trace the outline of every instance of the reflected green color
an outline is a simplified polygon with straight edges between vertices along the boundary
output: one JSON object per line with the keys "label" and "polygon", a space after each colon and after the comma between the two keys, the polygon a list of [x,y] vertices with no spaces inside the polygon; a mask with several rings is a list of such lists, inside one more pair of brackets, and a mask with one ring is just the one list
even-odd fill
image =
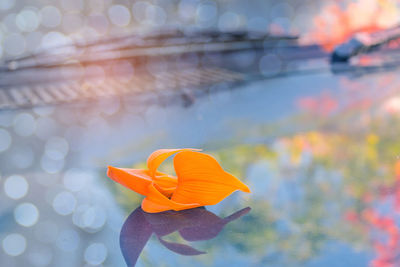
{"label": "reflected green color", "polygon": [[[256,266],[272,264],[306,265],[313,259],[326,252],[326,247],[333,242],[338,242],[352,248],[355,253],[366,252],[376,257],[370,264],[377,264],[380,255],[376,248],[377,240],[382,238],[388,233],[380,230],[379,222],[371,220],[371,214],[381,214],[379,204],[394,194],[400,172],[400,143],[398,139],[400,120],[398,115],[384,108],[389,98],[366,108],[347,110],[336,109],[331,113],[317,115],[306,109],[296,115],[266,124],[244,125],[236,132],[236,136],[216,148],[215,144],[204,144],[205,152],[214,155],[224,168],[246,182],[254,193],[246,197],[236,193],[214,207],[221,215],[225,215],[244,205],[250,206],[254,211],[234,223],[213,240],[205,242],[204,246],[211,252],[206,255],[196,256],[196,261],[204,263],[215,263],[228,247],[241,257],[254,260]],[[140,203],[140,199],[135,193],[129,192],[118,185],[112,185],[118,200],[125,208],[127,212]],[[144,165],[144,161],[133,165],[138,168]],[[286,129],[303,129],[292,133]],[[258,140],[243,142],[244,138]],[[145,264],[147,258],[144,253],[142,257]],[[376,229],[381,237],[376,237]],[[334,97],[330,95],[331,101],[335,101]],[[393,211],[392,216],[398,213]]]}

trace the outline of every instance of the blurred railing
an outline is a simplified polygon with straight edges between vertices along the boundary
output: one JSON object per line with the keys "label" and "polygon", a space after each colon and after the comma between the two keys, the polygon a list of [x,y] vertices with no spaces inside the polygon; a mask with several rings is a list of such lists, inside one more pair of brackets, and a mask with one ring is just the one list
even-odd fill
{"label": "blurred railing", "polygon": [[196,94],[194,89],[208,89],[209,85],[223,83],[234,83],[244,80],[244,76],[232,66],[242,63],[230,64],[225,56],[234,54],[251,52],[246,57],[251,57],[255,63],[253,51],[262,51],[266,48],[272,49],[283,44],[294,44],[296,37],[292,36],[271,36],[267,34],[254,32],[219,32],[213,31],[199,32],[164,31],[147,35],[130,35],[98,40],[86,43],[73,43],[24,57],[5,60],[0,69],[0,109],[6,109],[65,103],[72,103],[104,97],[133,97],[141,102],[145,102],[152,96],[174,97],[178,94],[186,99],[191,99],[186,94]]}

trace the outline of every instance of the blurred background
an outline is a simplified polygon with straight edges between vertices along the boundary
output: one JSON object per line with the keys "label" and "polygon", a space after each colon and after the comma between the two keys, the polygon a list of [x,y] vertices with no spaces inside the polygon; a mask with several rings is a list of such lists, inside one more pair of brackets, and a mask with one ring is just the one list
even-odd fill
{"label": "blurred background", "polygon": [[303,43],[325,43],[328,50],[358,31],[374,31],[397,25],[399,18],[399,9],[397,1],[389,0],[367,0],[347,1],[343,0],[321,1],[312,0],[302,1],[254,1],[247,3],[240,1],[203,1],[191,0],[179,1],[171,0],[149,1],[73,0],[67,1],[27,1],[5,0],[0,3],[1,21],[1,54],[3,59],[15,57],[70,43],[76,41],[91,41],[101,37],[144,32],[159,29],[217,29],[221,31],[244,30],[249,30],[281,34],[300,35]]}
{"label": "blurred background", "polygon": [[[268,0],[237,1],[185,0],[123,1],[111,0],[0,0],[0,266],[126,266],[123,253],[139,253],[138,266],[398,266],[400,250],[400,144],[398,140],[400,105],[398,68],[400,64],[399,38],[400,2],[396,0],[304,0],[300,1]],[[191,257],[169,249],[154,234],[141,252],[129,247],[121,252],[119,239],[133,238],[120,233],[125,220],[140,205],[141,197],[106,178],[106,166],[145,168],[147,155],[158,148],[200,147],[215,157],[223,167],[247,183],[253,191],[251,195],[235,193],[218,205],[207,207],[208,211],[222,218],[247,207],[252,210],[228,223],[214,239],[192,242],[176,232],[164,237],[167,241],[196,246],[207,253]],[[172,162],[168,161],[160,167],[165,172],[174,173]],[[169,225],[162,216],[152,220]],[[133,234],[143,229],[133,227]]]}
{"label": "blurred background", "polygon": [[303,33],[313,30],[313,19],[329,1],[254,1],[250,4],[239,1],[198,1],[194,0],[180,1],[121,1],[95,0],[85,1],[81,0],[61,1],[24,1],[6,0],[1,3],[1,34],[2,54],[3,58],[9,58],[68,43],[72,41],[87,41],[94,40],[100,37],[140,32],[163,28],[194,29],[218,29],[223,31],[230,30],[255,30],[264,32],[269,31],[280,33]]}

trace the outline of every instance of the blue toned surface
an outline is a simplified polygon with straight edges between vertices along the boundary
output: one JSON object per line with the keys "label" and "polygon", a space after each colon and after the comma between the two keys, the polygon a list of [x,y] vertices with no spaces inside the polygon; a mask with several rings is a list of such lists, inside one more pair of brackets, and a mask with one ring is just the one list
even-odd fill
{"label": "blue toned surface", "polygon": [[[233,266],[291,266],[339,266],[344,263],[365,267],[382,256],[378,246],[397,251],[389,241],[397,239],[396,184],[396,140],[386,126],[388,122],[396,129],[398,101],[396,95],[397,77],[390,72],[372,74],[355,79],[344,76],[336,76],[328,72],[321,74],[250,82],[232,90],[218,92],[196,99],[192,106],[186,107],[177,104],[164,107],[156,105],[129,107],[120,100],[104,101],[76,107],[62,106],[3,112],[1,116],[1,129],[9,134],[11,141],[8,148],[0,154],[2,171],[1,218],[2,262],[10,266],[32,263],[65,266],[100,263],[106,266],[123,266],[125,262],[118,243],[125,218],[140,204],[140,197],[114,183],[105,176],[105,166],[109,164],[125,167],[143,164],[148,154],[159,147],[199,147],[215,156],[224,168],[244,180],[254,192],[249,195],[235,193],[216,206],[206,208],[220,218],[248,206],[252,209],[249,213],[226,225],[217,236],[207,240],[191,242],[172,232],[165,237],[166,241],[182,245],[163,245],[154,234],[146,243],[137,260],[137,266],[152,266],[163,262],[167,265],[222,266],[228,263]],[[33,158],[22,167],[18,147],[22,144],[32,150]],[[27,212],[21,217],[15,214],[22,203],[31,203],[37,208],[38,214]],[[32,127],[31,135],[22,136],[19,132],[20,127]],[[201,251],[207,254],[184,257],[179,249],[192,253]],[[29,184],[25,191],[21,184]],[[99,253],[93,254],[93,247]]]}

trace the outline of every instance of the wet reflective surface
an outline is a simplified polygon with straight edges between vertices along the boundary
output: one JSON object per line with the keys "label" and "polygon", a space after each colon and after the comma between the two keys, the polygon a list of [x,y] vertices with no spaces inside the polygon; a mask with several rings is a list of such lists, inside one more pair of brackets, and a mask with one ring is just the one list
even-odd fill
{"label": "wet reflective surface", "polygon": [[[135,104],[124,98],[102,98],[88,103],[6,111],[0,112],[0,223],[0,262],[6,266],[123,266],[136,262],[138,266],[172,265],[189,266],[342,266],[396,266],[399,262],[399,202],[398,181],[400,173],[398,130],[400,112],[399,79],[395,69],[377,72],[350,72],[334,73],[327,71],[311,74],[250,81],[234,88],[227,87],[193,99],[189,106],[180,97],[169,103]],[[215,156],[224,168],[247,183],[253,194],[235,193],[217,205],[183,212],[152,215],[143,213],[138,207],[142,197],[121,187],[106,177],[106,165],[143,168],[147,156],[156,148],[197,147]],[[161,169],[171,174],[172,164],[165,162]]]}
{"label": "wet reflective surface", "polygon": [[[399,25],[400,2],[388,0],[298,1],[286,0],[220,1],[123,1],[89,0],[31,1],[0,0],[0,267],[38,266],[225,266],[400,266],[400,116],[399,39],[395,39],[386,46],[367,54],[365,49],[344,49],[351,57],[346,64],[330,64],[331,52],[361,30],[367,32],[358,36],[363,44],[375,45],[368,33]],[[131,168],[144,168],[147,156],[157,148],[199,148],[215,157],[225,170],[240,178],[251,188],[252,194],[234,193],[217,205],[178,212],[170,211],[159,214],[148,214],[138,208],[143,198],[106,178],[106,165]],[[163,172],[173,173],[172,163],[167,161],[160,167]]]}

